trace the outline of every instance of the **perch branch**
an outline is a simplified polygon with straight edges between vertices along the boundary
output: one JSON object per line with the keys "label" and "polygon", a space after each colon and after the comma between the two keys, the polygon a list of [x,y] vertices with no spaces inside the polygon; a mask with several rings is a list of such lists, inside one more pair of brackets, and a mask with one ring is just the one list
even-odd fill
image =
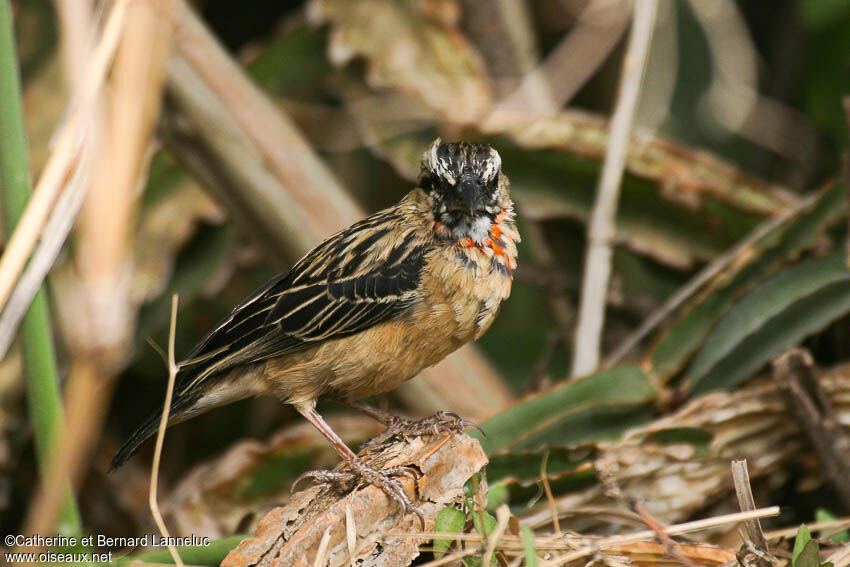
{"label": "perch branch", "polygon": [[[260,523],[253,536],[244,540],[222,563],[222,567],[265,566],[313,566],[325,533],[330,530],[330,540],[327,546],[327,560],[321,564],[339,567],[349,564],[346,508],[350,509],[351,525],[357,525],[355,563],[364,567],[371,565],[406,565],[419,555],[418,541],[413,538],[386,539],[385,534],[390,529],[411,532],[421,524],[414,514],[405,515],[380,489],[370,485],[360,487],[342,496],[334,486],[316,485],[295,494],[286,506],[272,510]],[[397,441],[361,451],[360,457],[377,468],[406,465],[416,468],[423,474],[418,481],[405,477],[399,478],[408,494],[417,494],[418,505],[423,513],[427,531],[432,531],[437,513],[444,507],[462,501],[465,482],[479,471],[487,462],[478,442],[464,434],[450,437],[415,438],[409,442]]]}

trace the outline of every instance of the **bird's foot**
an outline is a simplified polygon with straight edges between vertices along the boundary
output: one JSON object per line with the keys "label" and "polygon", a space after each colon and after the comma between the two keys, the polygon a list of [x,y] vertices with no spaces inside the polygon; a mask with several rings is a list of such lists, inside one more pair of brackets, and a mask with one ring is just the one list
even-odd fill
{"label": "bird's foot", "polygon": [[397,477],[402,476],[413,478],[415,491],[418,495],[418,487],[416,483],[422,474],[415,467],[405,466],[397,466],[382,470],[375,469],[359,459],[345,463],[348,470],[332,471],[324,470],[308,471],[299,476],[293,484],[293,488],[303,480],[309,478],[318,483],[327,483],[336,485],[345,491],[351,490],[359,484],[364,482],[380,488],[389,498],[400,505],[404,513],[412,512],[418,517],[423,530],[425,526],[423,513],[413,502],[406,492]]}

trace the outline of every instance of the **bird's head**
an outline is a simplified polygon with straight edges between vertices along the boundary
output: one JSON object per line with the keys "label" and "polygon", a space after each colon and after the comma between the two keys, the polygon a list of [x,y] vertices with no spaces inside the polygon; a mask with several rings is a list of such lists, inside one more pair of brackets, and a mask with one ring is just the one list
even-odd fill
{"label": "bird's head", "polygon": [[485,238],[495,217],[509,205],[506,177],[501,174],[501,159],[497,151],[488,145],[463,142],[445,143],[437,138],[423,156],[419,178],[419,186],[431,195],[433,202],[433,210],[436,220],[458,238],[470,237],[477,242]]}

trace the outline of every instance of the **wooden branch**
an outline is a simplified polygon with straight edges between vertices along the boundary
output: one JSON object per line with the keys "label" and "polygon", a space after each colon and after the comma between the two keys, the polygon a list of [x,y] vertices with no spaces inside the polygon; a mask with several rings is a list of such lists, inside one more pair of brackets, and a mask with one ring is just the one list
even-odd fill
{"label": "wooden branch", "polygon": [[[419,555],[419,540],[414,538],[399,538],[385,537],[388,532],[419,532],[419,519],[413,514],[404,515],[396,503],[389,500],[382,490],[371,485],[362,486],[347,494],[341,494],[332,486],[316,485],[295,494],[288,505],[274,509],[261,521],[254,535],[246,539],[224,559],[222,567],[273,566],[311,566],[320,552],[325,533],[330,533],[323,565],[336,566],[349,565],[352,560],[360,567],[406,565]],[[461,501],[465,482],[483,468],[487,461],[478,441],[463,434],[450,437],[417,438],[409,442],[399,441],[362,451],[360,457],[379,469],[400,465],[411,465],[421,471],[422,476],[417,482],[417,504],[424,515],[426,531],[433,531],[436,514],[445,507]],[[347,529],[347,509],[349,521],[355,526],[355,557],[350,559]],[[413,478],[399,477],[409,495],[415,495]]]}
{"label": "wooden branch", "polygon": [[850,510],[850,439],[842,428],[834,408],[819,382],[813,360],[808,351],[798,348],[793,348],[780,355],[773,363],[773,378],[787,399],[788,405],[799,426],[813,447],[820,460],[824,477],[835,490],[839,498],[839,505],[846,510]]}

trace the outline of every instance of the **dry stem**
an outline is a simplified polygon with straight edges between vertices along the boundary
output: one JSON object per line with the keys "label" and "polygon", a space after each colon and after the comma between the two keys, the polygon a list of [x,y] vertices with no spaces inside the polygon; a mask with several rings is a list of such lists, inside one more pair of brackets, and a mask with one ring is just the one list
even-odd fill
{"label": "dry stem", "polygon": [[577,330],[574,343],[572,376],[578,376],[592,373],[598,366],[601,337],[605,314],[606,297],[611,268],[612,242],[615,235],[615,218],[619,192],[634,115],[639,95],[652,33],[658,0],[637,0],[634,7],[632,30],[623,65],[619,93],[613,116],[604,165],[597,189],[597,195],[588,232],[588,250],[585,263]]}
{"label": "dry stem", "polygon": [[[176,318],[178,303],[178,294],[173,294],[172,299],[172,304],[169,331],[168,358],[168,367],[169,375],[165,399],[156,438],[151,474],[149,493],[149,505],[156,524],[162,536],[169,540],[169,533],[161,514],[157,500],[158,478],[161,456],[173,394],[174,385],[178,370],[175,360],[174,348],[176,329]],[[175,546],[169,543],[168,549],[171,556],[177,566],[184,567],[183,562],[178,553]]]}

